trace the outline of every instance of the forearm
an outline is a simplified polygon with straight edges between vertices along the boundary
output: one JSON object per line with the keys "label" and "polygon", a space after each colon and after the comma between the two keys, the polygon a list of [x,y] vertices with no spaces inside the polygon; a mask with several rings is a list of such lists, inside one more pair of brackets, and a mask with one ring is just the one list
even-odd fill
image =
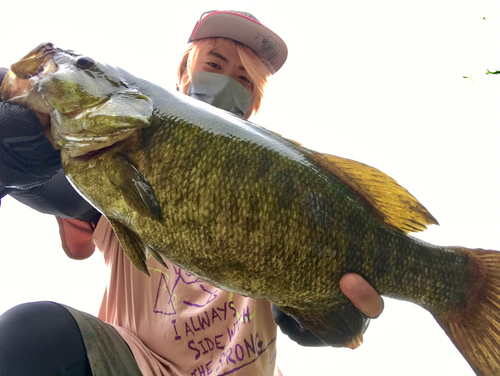
{"label": "forearm", "polygon": [[63,171],[59,169],[51,178],[32,187],[27,189],[15,189],[9,192],[9,195],[18,201],[42,213],[54,215],[61,218],[72,218],[87,222],[97,222],[101,214],[78,194],[66,178]]}

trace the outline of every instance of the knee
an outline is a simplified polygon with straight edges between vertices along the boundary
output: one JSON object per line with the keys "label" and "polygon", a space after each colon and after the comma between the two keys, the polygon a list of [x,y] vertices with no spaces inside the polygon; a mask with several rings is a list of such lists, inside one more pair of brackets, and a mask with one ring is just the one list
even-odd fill
{"label": "knee", "polygon": [[79,328],[73,317],[66,308],[58,304],[50,302],[33,302],[19,305],[5,312],[0,318],[0,375],[48,375],[61,374],[59,370],[71,370],[76,369],[79,371],[67,374],[91,375],[90,368]]}
{"label": "knee", "polygon": [[[70,331],[73,327],[77,328],[76,323],[71,315],[65,308],[58,304],[51,302],[37,302],[25,303],[12,308],[0,316],[0,337],[5,344],[7,338],[9,343],[36,343],[45,339],[54,339],[62,336],[65,331]],[[0,343],[0,348],[4,347]]]}
{"label": "knee", "polygon": [[21,304],[10,309],[0,316],[0,333],[10,329],[10,330],[22,328],[32,327],[36,326],[37,322],[40,322],[42,318],[48,318],[57,315],[58,308],[63,308],[55,303],[49,302],[31,302]]}

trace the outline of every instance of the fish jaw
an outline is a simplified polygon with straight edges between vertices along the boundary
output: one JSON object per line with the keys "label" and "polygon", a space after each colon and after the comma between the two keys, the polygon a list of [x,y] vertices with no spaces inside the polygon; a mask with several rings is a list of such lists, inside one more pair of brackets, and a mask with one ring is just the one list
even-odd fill
{"label": "fish jaw", "polygon": [[54,110],[51,117],[52,134],[55,145],[59,148],[65,150],[69,157],[78,157],[110,146],[126,139],[138,129],[149,126],[153,110],[152,101],[138,92],[127,92],[117,94],[96,106],[67,114]]}
{"label": "fish jaw", "polygon": [[53,60],[54,48],[52,44],[48,43],[46,44],[41,44],[16,63],[11,66],[11,70],[7,73],[0,88],[0,94],[2,101],[13,103],[29,108],[36,112],[48,114],[52,111],[52,106],[47,102],[36,88],[42,78],[57,70],[57,66]]}
{"label": "fish jaw", "polygon": [[35,48],[17,62],[11,65],[11,71],[18,77],[22,79],[28,79],[33,77],[42,75],[43,76],[55,70],[54,67],[57,68],[54,64],[53,57],[56,49],[52,43],[42,43]]}

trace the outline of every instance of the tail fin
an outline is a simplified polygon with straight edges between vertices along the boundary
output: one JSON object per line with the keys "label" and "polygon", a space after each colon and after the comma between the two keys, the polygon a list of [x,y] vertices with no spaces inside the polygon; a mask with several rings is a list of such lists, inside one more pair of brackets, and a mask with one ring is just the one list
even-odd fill
{"label": "tail fin", "polygon": [[479,267],[480,281],[474,289],[471,299],[463,310],[434,316],[440,325],[477,374],[486,376],[495,375],[500,375],[500,252],[479,250],[466,250],[477,262]]}

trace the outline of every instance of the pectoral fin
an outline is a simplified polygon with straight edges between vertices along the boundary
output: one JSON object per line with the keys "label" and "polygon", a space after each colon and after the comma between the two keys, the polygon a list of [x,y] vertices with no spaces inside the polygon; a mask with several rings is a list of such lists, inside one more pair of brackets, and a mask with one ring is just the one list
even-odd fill
{"label": "pectoral fin", "polygon": [[108,219],[124,251],[131,262],[141,271],[145,274],[150,275],[147,269],[146,260],[146,246],[136,233],[129,229],[119,222],[115,220]]}
{"label": "pectoral fin", "polygon": [[419,201],[404,188],[399,185],[396,181],[380,170],[359,162],[331,155],[315,153],[314,156],[318,162],[349,186],[370,204],[380,219],[386,223],[406,233],[422,231],[426,229],[429,224],[439,224],[436,220]]}
{"label": "pectoral fin", "polygon": [[109,179],[120,191],[124,199],[128,206],[143,215],[162,222],[162,215],[161,208],[153,189],[149,182],[135,166],[129,161],[127,157],[118,153],[114,155],[112,165],[106,171]]}

